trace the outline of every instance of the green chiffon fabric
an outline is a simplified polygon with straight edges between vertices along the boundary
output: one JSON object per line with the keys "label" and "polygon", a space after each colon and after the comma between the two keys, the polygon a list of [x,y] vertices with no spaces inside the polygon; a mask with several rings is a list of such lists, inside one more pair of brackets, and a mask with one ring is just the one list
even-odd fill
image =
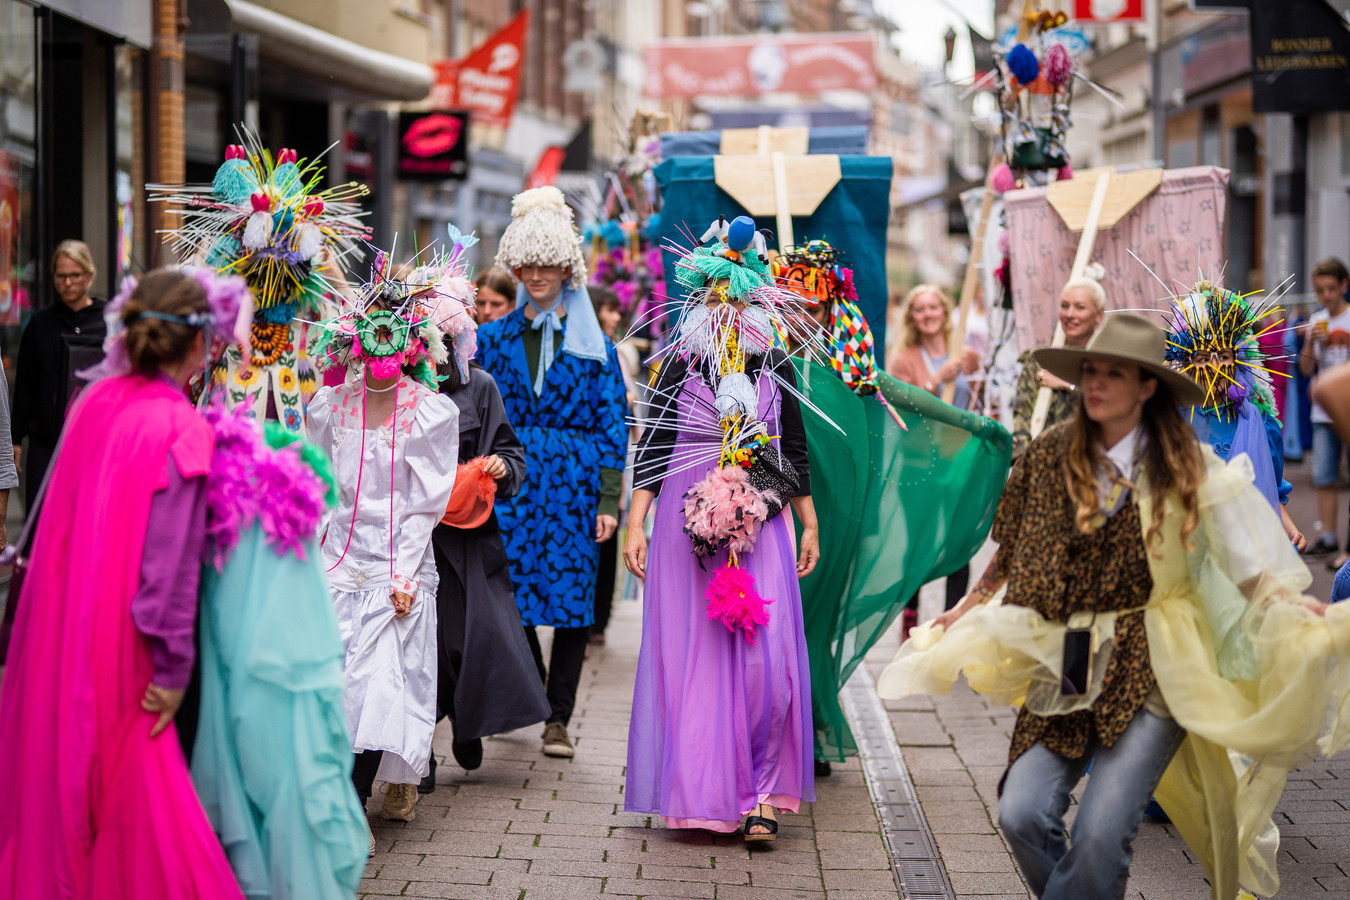
{"label": "green chiffon fabric", "polygon": [[367,861],[368,839],[364,813],[351,786],[352,749],[343,707],[343,648],[314,540],[308,542],[302,559],[293,554],[278,555],[256,522],[242,532],[238,544],[222,571],[204,569],[199,623],[202,700],[191,771],[198,793],[248,900],[349,900],[355,895]]}
{"label": "green chiffon fabric", "polygon": [[828,367],[796,359],[798,381],[807,399],[843,430],[843,434],[808,409],[804,410],[813,499],[819,521],[821,558],[814,572],[800,581],[811,675],[816,759],[841,761],[858,750],[839,701],[839,690],[877,640],[897,617],[906,600],[922,585],[965,566],[985,541],[1010,466],[1012,438],[995,420],[951,407],[932,395],[883,374],[878,377],[881,392],[909,429],[903,432],[876,397],[855,395]]}

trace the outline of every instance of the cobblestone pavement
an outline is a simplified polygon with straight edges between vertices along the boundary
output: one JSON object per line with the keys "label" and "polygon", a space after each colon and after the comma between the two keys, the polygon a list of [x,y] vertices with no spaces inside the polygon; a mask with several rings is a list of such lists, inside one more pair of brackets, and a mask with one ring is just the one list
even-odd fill
{"label": "cobblestone pavement", "polygon": [[599,896],[749,900],[876,900],[898,896],[872,804],[857,759],[817,782],[817,802],[805,805],[801,814],[783,816],[778,841],[750,849],[739,837],[664,830],[659,818],[622,811],[626,740],[640,629],[640,606],[617,604],[605,647],[593,647],[585,668],[571,730],[578,752],[573,760],[551,759],[540,754],[540,727],[525,729],[486,741],[483,767],[468,774],[449,761],[450,733],[444,723],[437,734],[439,789],[420,799],[414,823],[387,823],[379,817],[379,790],[369,808],[378,846],[361,888],[362,897],[478,898],[539,900]]}
{"label": "cobblestone pavement", "polygon": [[[378,847],[361,888],[363,897],[496,898],[527,900],[604,896],[738,900],[879,900],[904,896],[897,888],[861,767],[855,759],[816,783],[818,800],[795,816],[785,816],[777,844],[749,849],[739,838],[666,831],[658,818],[622,812],[625,743],[641,616],[638,604],[617,605],[606,646],[591,648],[571,729],[578,753],[573,761],[541,756],[538,727],[487,740],[483,768],[467,774],[448,761],[450,733],[444,724],[437,735],[440,785],[434,794],[421,798],[414,823],[386,823],[378,816],[379,793],[370,806]],[[962,685],[947,698],[915,698],[885,706],[955,896],[997,900],[1030,896],[997,828],[996,784],[1002,773],[1014,716],[1010,709],[989,705]],[[1280,897],[1350,897],[1350,757],[1349,753],[1293,773],[1277,814],[1282,833]],[[1200,900],[1210,893],[1195,857],[1167,824],[1145,823],[1138,838],[1127,896],[1132,900]],[[1291,511],[1302,527],[1311,529],[1313,502],[1305,474],[1290,472],[1297,489]],[[867,663],[874,674],[896,651],[894,634],[875,648]],[[1331,579],[1320,561],[1312,561],[1315,595],[1325,596]],[[940,609],[940,585],[924,590],[924,619]],[[978,573],[988,557],[980,555],[973,566]]]}

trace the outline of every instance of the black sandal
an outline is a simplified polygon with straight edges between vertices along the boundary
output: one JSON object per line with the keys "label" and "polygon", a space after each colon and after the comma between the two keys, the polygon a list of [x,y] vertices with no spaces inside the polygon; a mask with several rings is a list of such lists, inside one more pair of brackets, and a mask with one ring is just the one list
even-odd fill
{"label": "black sandal", "polygon": [[[743,828],[743,837],[745,841],[772,841],[776,839],[778,828],[778,820],[754,814],[750,814],[746,817]],[[751,829],[756,826],[760,826],[768,829],[767,833],[752,833]],[[764,804],[757,804],[755,809],[757,813]]]}

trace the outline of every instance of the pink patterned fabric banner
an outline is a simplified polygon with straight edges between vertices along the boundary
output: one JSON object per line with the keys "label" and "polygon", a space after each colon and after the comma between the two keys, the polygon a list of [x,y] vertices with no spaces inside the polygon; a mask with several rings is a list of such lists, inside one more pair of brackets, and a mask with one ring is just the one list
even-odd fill
{"label": "pink patterned fabric banner", "polygon": [[[1111,228],[1099,231],[1091,259],[1105,267],[1103,282],[1108,309],[1165,309],[1166,295],[1160,283],[1126,251],[1131,250],[1171,288],[1174,281],[1186,285],[1193,284],[1201,272],[1216,279],[1225,260],[1222,237],[1229,171],[1217,167],[1203,166],[1165,171],[1160,187]],[[1069,230],[1048,202],[1046,187],[1009,191],[1005,196],[1015,320],[1019,347],[1024,350],[1051,343],[1057,319],[1059,294],[1069,276],[1080,235]]]}

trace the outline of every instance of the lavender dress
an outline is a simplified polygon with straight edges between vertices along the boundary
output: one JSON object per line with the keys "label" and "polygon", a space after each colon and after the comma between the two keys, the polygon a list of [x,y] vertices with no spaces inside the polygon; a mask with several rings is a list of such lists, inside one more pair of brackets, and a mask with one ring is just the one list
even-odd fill
{"label": "lavender dress", "polygon": [[[780,514],[762,529],[755,549],[741,560],[765,598],[772,598],[767,626],[758,627],[754,643],[707,616],[704,593],[713,573],[726,562],[726,551],[700,567],[683,528],[682,495],[717,463],[719,445],[707,436],[717,427],[712,394],[699,376],[663,372],[668,397],[683,377],[682,388],[644,439],[637,459],[638,484],[654,465],[669,473],[660,484],[647,571],[643,630],[630,727],[625,802],[626,811],[660,813],[671,828],[701,828],[730,833],[760,801],[794,813],[801,802],[814,800],[810,680],[800,595],[795,567],[795,539],[789,513]],[[759,412],[773,435],[783,434],[783,449],[801,477],[799,494],[809,494],[804,435],[797,400],[761,374]],[[787,359],[775,359],[780,377],[794,378]]]}

